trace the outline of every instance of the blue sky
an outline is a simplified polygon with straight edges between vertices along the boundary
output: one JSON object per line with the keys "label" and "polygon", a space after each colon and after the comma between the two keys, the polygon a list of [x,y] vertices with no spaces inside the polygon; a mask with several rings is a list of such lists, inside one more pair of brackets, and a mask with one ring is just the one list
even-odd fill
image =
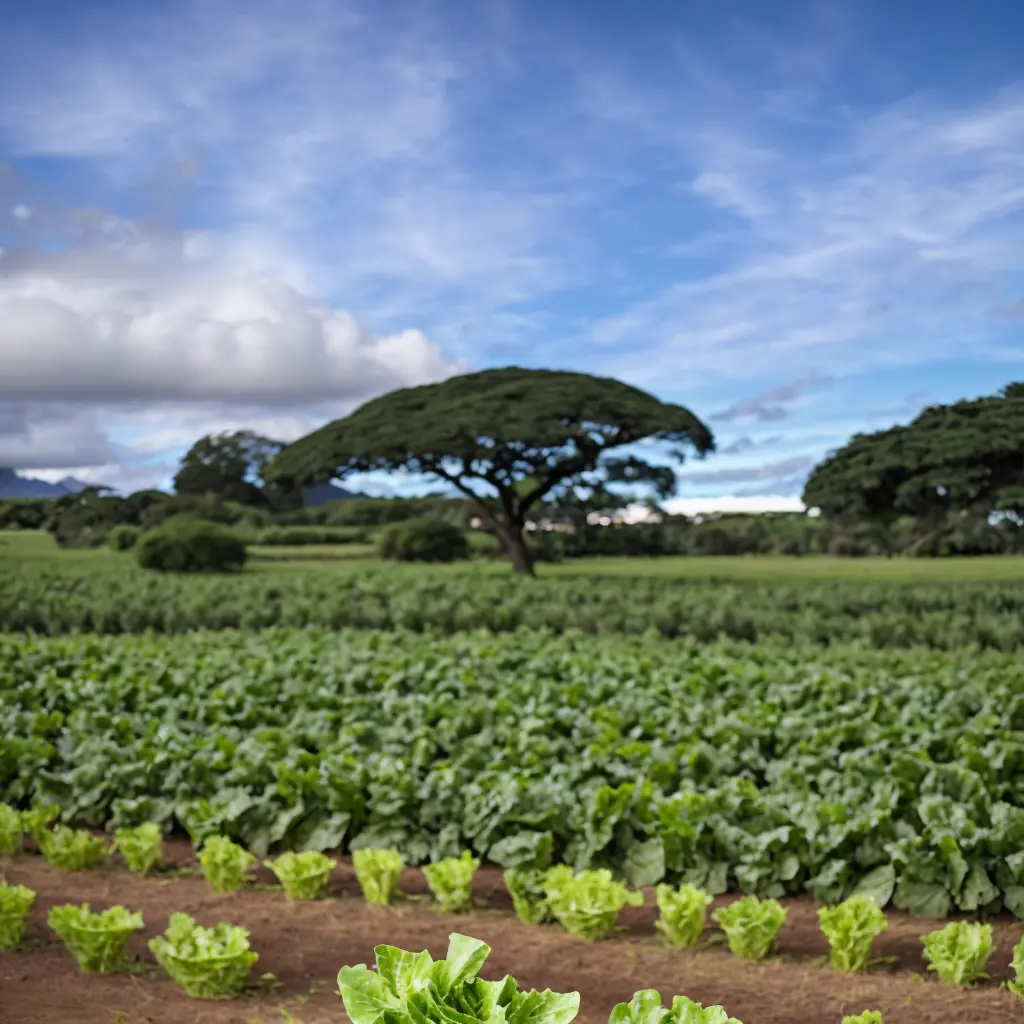
{"label": "blue sky", "polygon": [[66,472],[130,489],[165,480],[184,447],[206,431],[252,426],[287,440],[387,389],[490,365],[554,366],[611,374],[691,407],[715,426],[720,453],[683,471],[683,497],[793,498],[812,464],[854,433],[908,420],[925,404],[993,391],[1024,373],[1024,7],[1009,0],[921,5],[907,0],[658,3],[568,2],[135,2],[21,4],[5,17],[0,64],[0,463],[54,477]]}

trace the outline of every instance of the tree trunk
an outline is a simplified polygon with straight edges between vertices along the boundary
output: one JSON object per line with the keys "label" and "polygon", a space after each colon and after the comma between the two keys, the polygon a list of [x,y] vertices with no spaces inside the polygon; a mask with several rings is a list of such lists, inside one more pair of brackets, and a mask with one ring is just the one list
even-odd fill
{"label": "tree trunk", "polygon": [[533,559],[525,541],[522,528],[496,523],[496,529],[501,544],[512,563],[514,572],[518,575],[535,576]]}

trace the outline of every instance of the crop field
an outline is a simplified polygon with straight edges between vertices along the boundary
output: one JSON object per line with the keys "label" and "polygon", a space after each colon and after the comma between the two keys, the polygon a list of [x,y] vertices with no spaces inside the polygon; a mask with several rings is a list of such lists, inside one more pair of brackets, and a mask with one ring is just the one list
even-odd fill
{"label": "crop field", "polygon": [[[595,1024],[642,988],[719,1005],[744,1024],[834,1024],[872,1009],[888,1024],[1024,1020],[1024,960],[1024,594],[1012,558],[990,577],[955,563],[901,576],[886,563],[876,573],[808,559],[800,575],[753,560],[719,559],[721,577],[642,564],[629,576],[618,562],[546,567],[538,581],[514,580],[491,565],[420,569],[354,561],[256,562],[239,576],[194,578],[144,574],[112,551],[56,552],[29,534],[0,546],[0,805],[0,831],[0,881],[35,893],[18,946],[3,952],[5,890],[0,886],[0,1020],[14,1024],[59,1020],[96,1024],[163,1022],[368,1021],[338,996],[338,969],[373,961],[378,943],[443,957],[450,932],[470,935],[493,947],[482,976],[582,996],[577,1020]],[[172,913],[241,927],[258,960],[236,998],[197,1003],[169,967],[162,935]],[[125,906],[125,959],[110,973],[86,969],[66,905],[89,903],[93,911]],[[852,972],[819,910],[877,914]],[[363,853],[395,850],[398,891],[377,906],[358,865]],[[282,867],[284,851],[328,854],[312,898],[294,896]],[[126,831],[153,823],[164,863],[135,864]],[[701,900],[689,942],[667,898]],[[429,1020],[491,1020],[463,1003]],[[4,848],[4,813],[26,836]],[[676,1016],[664,1024],[718,1023],[718,1016]],[[210,852],[223,840],[225,853],[219,884]],[[739,932],[726,911],[753,916]]]}

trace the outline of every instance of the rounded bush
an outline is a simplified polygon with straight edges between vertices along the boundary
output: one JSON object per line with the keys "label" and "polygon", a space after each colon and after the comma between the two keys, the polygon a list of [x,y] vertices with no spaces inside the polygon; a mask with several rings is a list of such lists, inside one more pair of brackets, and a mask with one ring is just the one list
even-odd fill
{"label": "rounded bush", "polygon": [[470,546],[465,531],[454,523],[432,518],[418,518],[391,525],[381,532],[378,543],[378,554],[385,559],[409,562],[449,562],[469,558]]}
{"label": "rounded bush", "polygon": [[137,560],[141,568],[173,572],[227,572],[242,569],[246,559],[246,546],[239,537],[222,527],[206,521],[176,518],[141,537],[135,547]]}
{"label": "rounded bush", "polygon": [[113,528],[108,535],[108,542],[111,549],[120,552],[131,550],[135,545],[142,531],[137,527],[126,524],[121,524]]}

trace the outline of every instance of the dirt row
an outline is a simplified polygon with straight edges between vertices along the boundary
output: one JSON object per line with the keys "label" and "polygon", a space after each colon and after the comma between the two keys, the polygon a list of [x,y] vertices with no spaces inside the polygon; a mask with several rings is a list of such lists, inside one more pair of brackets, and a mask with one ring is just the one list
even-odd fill
{"label": "dirt row", "polygon": [[[259,1024],[286,1021],[282,1008],[303,1024],[346,1020],[335,982],[341,966],[373,962],[373,947],[382,942],[443,957],[450,932],[459,931],[488,942],[493,950],[483,974],[489,978],[511,973],[523,986],[582,992],[581,1024],[605,1024],[612,1007],[643,987],[659,989],[667,1002],[678,992],[707,1004],[720,1004],[745,1024],[839,1024],[842,1015],[880,1009],[886,1024],[1024,1024],[1024,1001],[997,986],[1007,977],[1012,947],[1021,937],[1021,925],[1007,920],[994,921],[997,939],[990,982],[966,992],[942,986],[925,974],[920,936],[936,925],[891,913],[889,930],[876,940],[874,950],[883,962],[863,976],[851,977],[827,969],[827,945],[819,930],[814,903],[801,898],[786,901],[789,916],[779,938],[777,957],[762,965],[744,963],[713,940],[695,951],[664,950],[653,927],[657,912],[651,892],[644,907],[624,910],[620,937],[592,944],[583,943],[554,926],[525,926],[514,918],[499,870],[481,868],[473,886],[478,909],[466,915],[441,915],[430,903],[422,873],[407,869],[399,883],[408,898],[387,909],[365,902],[348,861],[335,869],[328,898],[311,903],[293,903],[267,887],[274,879],[262,868],[255,886],[230,894],[213,894],[200,877],[137,877],[115,868],[78,873],[60,872],[34,856],[7,862],[6,880],[38,891],[23,949],[0,953],[0,1023],[7,1024]],[[68,902],[89,902],[96,911],[119,902],[144,914],[146,931],[133,939],[129,950],[144,963],[153,962],[144,941],[164,930],[170,912],[185,911],[208,926],[222,920],[247,927],[260,958],[252,974],[255,983],[265,971],[274,975],[241,999],[222,1002],[191,1001],[156,967],[108,976],[83,975],[44,923],[52,905]],[[180,864],[191,858],[187,846],[170,846],[172,859]]]}

